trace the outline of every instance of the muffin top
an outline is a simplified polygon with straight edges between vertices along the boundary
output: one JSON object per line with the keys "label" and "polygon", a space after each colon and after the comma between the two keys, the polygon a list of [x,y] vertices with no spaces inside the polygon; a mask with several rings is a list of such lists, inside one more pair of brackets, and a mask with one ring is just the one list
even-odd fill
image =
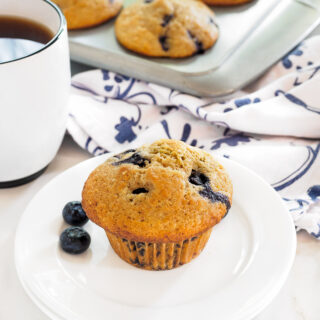
{"label": "muffin top", "polygon": [[178,242],[202,233],[216,224],[225,216],[229,209],[232,201],[232,186],[230,178],[223,167],[208,153],[197,148],[191,147],[182,142],[173,140],[160,140],[149,145],[145,145],[135,150],[132,149],[111,157],[91,173],[84,186],[82,194],[82,205],[87,214],[88,218],[106,230],[120,237],[134,241],[155,242]]}
{"label": "muffin top", "polygon": [[118,41],[126,48],[133,51],[144,55],[158,57],[170,57],[175,58],[191,56],[198,53],[202,53],[213,45],[216,41],[218,37],[218,29],[215,20],[213,11],[200,1],[194,0],[138,0],[137,2],[123,9],[116,21],[115,30]]}
{"label": "muffin top", "polygon": [[123,0],[111,0],[113,1],[105,0],[52,0],[61,8],[66,18],[69,31],[73,29],[85,28],[95,26],[112,18],[119,13],[122,7]]}

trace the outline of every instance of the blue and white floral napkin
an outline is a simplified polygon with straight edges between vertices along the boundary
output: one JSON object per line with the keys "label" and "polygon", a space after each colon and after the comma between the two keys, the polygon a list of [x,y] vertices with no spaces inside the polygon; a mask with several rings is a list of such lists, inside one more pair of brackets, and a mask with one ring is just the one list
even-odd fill
{"label": "blue and white floral napkin", "polygon": [[274,66],[261,78],[243,91],[237,93],[237,97],[217,104],[213,99],[196,97],[174,90],[103,70],[95,70],[79,74],[73,77],[73,89],[70,101],[70,115],[68,123],[68,131],[79,145],[94,155],[129,148],[161,138],[179,139],[191,145],[210,150],[239,162],[258,173],[277,190],[285,202],[298,230],[304,229],[320,240],[320,46],[320,37],[314,37],[302,43]]}

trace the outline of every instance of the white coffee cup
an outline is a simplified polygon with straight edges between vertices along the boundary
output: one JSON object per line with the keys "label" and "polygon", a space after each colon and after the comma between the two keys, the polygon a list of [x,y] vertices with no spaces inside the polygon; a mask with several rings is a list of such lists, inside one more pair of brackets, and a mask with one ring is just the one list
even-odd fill
{"label": "white coffee cup", "polygon": [[44,47],[28,56],[8,62],[0,63],[0,187],[14,186],[31,180],[41,174],[55,156],[61,144],[65,132],[68,113],[67,103],[70,87],[70,64],[66,22],[60,10],[52,2],[45,0],[1,0],[0,9],[0,15],[21,17],[30,19],[46,26],[53,32],[54,36]]}

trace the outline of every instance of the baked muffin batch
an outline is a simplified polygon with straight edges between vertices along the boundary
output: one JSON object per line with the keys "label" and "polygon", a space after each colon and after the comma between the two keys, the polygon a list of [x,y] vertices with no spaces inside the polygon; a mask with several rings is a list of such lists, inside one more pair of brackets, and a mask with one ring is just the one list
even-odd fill
{"label": "baked muffin batch", "polygon": [[86,28],[95,26],[107,21],[119,14],[116,20],[115,27],[115,34],[118,41],[123,47],[127,49],[145,56],[158,57],[181,58],[203,53],[215,44],[219,35],[218,27],[215,21],[214,12],[206,5],[224,5],[226,6],[242,4],[253,0],[142,0],[138,0],[122,10],[123,0],[53,0],[62,10],[66,18],[69,30]]}

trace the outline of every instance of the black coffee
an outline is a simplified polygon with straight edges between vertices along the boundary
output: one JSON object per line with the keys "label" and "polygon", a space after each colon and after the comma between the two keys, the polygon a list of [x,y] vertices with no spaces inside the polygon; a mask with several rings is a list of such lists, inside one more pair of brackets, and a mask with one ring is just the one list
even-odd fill
{"label": "black coffee", "polygon": [[0,16],[0,63],[11,61],[32,54],[40,49],[53,38],[53,34],[46,26],[28,19],[11,16]]}

